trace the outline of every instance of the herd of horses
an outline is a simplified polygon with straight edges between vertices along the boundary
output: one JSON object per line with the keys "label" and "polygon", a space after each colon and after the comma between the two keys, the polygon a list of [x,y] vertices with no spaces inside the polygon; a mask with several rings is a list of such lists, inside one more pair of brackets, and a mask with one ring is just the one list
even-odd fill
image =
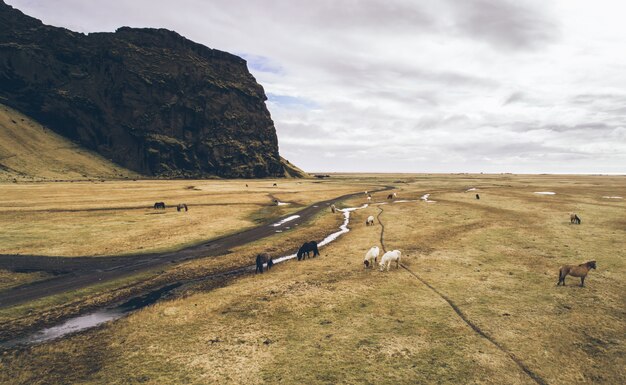
{"label": "herd of horses", "polygon": [[[565,286],[565,277],[568,275],[581,278],[581,282],[580,287],[584,286],[584,280],[588,273],[592,269],[596,269],[596,261],[590,261],[579,265],[565,265],[560,268],[559,273],[559,279],[557,286],[561,285]],[[306,258],[310,258],[310,254],[312,251],[313,257],[320,256],[316,240],[303,243],[296,254],[298,262]],[[267,253],[261,253],[256,256],[256,273],[262,273],[265,265],[268,271],[273,265],[273,258]],[[570,224],[581,224],[581,218],[575,213],[570,213]],[[178,212],[183,211],[188,211],[188,206],[184,203],[179,203],[176,207]],[[165,202],[155,202],[153,206],[155,210],[158,209],[166,209]],[[371,216],[366,219],[366,226],[374,226],[374,217]],[[392,200],[397,197],[396,193],[387,195],[387,199]],[[336,207],[333,203],[331,210],[334,214],[337,210]],[[475,194],[475,197],[478,201],[480,198],[479,194]],[[366,192],[365,193],[368,197],[372,196]],[[366,267],[369,265],[366,263]]]}
{"label": "herd of horses", "polygon": [[[564,265],[559,270],[559,278],[557,286],[561,285],[565,286],[565,277],[568,275],[581,278],[581,282],[580,286],[584,287],[584,281],[588,273],[592,269],[596,269],[596,261],[591,261],[578,265]],[[303,244],[297,252],[297,261],[305,259],[305,257],[309,257],[312,251],[314,257],[319,255],[317,244],[314,240]],[[268,253],[262,253],[256,256],[256,272],[263,273],[263,266],[266,265],[268,270],[273,266],[273,262]],[[366,268],[373,265],[376,261],[378,254],[378,248],[374,247],[366,254],[364,263]],[[570,224],[581,224],[581,218],[575,213],[570,213]],[[369,216],[366,220],[366,226],[374,226],[374,216]],[[396,192],[387,196],[388,201],[397,198]],[[399,266],[400,256],[400,251],[394,250],[399,255],[394,260]],[[330,207],[332,213],[339,211],[333,203]],[[479,194],[475,194],[475,199],[480,200]],[[389,267],[389,260],[385,264],[388,271]],[[370,199],[371,195],[366,191],[365,193]],[[375,255],[371,252],[374,248],[376,252]]]}
{"label": "herd of horses", "polygon": [[[311,258],[310,253],[313,253],[313,257],[319,256],[320,254],[318,249],[318,245],[316,241],[310,241],[304,243],[299,249],[296,255],[298,261],[304,260],[306,258]],[[263,273],[265,264],[267,270],[270,270],[274,263],[272,258],[269,253],[264,252],[257,255],[255,263],[256,267],[255,273]]]}

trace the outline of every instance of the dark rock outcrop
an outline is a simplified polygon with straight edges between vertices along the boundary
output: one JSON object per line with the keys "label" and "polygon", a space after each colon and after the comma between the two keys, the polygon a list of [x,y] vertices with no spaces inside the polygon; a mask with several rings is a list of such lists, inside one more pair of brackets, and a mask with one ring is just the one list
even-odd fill
{"label": "dark rock outcrop", "polygon": [[279,156],[276,132],[265,102],[266,98],[263,89],[249,72],[244,60],[236,56],[195,43],[169,30],[121,28],[114,33],[92,33],[87,35],[45,25],[0,1],[0,102],[28,115],[62,135],[127,168],[146,175],[169,177],[273,177],[293,174]]}

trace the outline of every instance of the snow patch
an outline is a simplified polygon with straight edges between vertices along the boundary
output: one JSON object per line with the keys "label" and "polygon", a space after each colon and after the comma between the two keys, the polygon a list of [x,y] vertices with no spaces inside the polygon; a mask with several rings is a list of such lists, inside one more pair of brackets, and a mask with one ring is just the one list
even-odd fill
{"label": "snow patch", "polygon": [[[328,244],[337,239],[341,235],[350,231],[348,227],[351,212],[357,210],[363,209],[369,206],[365,204],[359,207],[342,209],[337,210],[342,212],[344,216],[344,221],[337,232],[331,234],[318,243],[318,248]],[[296,258],[297,254],[293,254],[273,259],[274,264],[286,261],[291,259]]]}
{"label": "snow patch", "polygon": [[296,219],[300,217],[299,215],[292,215],[292,216],[285,218],[280,221],[271,225],[274,227],[277,227],[283,225],[283,224]]}
{"label": "snow patch", "polygon": [[557,193],[553,192],[534,192],[535,194],[546,195],[554,195]]}

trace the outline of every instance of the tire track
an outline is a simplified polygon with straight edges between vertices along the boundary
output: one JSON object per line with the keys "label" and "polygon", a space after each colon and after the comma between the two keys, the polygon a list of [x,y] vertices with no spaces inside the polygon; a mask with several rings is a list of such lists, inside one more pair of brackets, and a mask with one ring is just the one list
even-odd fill
{"label": "tire track", "polygon": [[[534,372],[520,359],[513,353],[494,339],[468,318],[466,314],[462,312],[456,303],[446,296],[425,280],[403,264],[400,264],[401,267],[436,294],[448,304],[461,319],[464,322],[476,333],[488,341],[503,353],[507,355],[518,367],[536,383],[540,385],[549,385],[544,379]],[[386,248],[384,242],[384,232],[385,228],[381,219],[384,209],[379,206],[379,212],[377,216],[378,221],[381,226],[380,242],[384,252],[386,252]]]}

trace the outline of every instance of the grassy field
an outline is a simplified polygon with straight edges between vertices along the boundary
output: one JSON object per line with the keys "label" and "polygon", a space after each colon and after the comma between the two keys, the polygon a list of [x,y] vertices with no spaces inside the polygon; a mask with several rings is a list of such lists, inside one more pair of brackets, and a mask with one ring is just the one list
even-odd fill
{"label": "grassy field", "polygon": [[[626,383],[626,293],[624,251],[626,247],[626,202],[603,197],[626,195],[626,177],[617,176],[413,175],[335,176],[321,185],[396,184],[399,203],[371,206],[353,213],[352,231],[321,250],[321,258],[277,265],[269,274],[243,277],[219,287],[198,287],[173,300],[165,301],[103,327],[54,342],[3,355],[0,366],[0,382],[11,384],[77,383],[84,384],[208,384],[346,384],[451,383],[519,384]],[[336,225],[340,217],[325,213],[308,226],[261,241],[222,257],[222,263],[239,258],[250,258],[259,250],[270,250],[278,255],[283,248],[307,238],[318,239]],[[380,244],[382,226],[365,227],[365,217],[381,215],[386,249],[401,249],[406,268],[384,272],[363,269],[362,258],[369,247]],[[559,265],[580,263],[596,259],[599,269],[590,272],[584,288],[577,287],[579,280],[568,276],[566,287],[556,287]],[[577,212],[582,219],[582,225],[570,225],[569,212]],[[198,260],[187,266],[199,269],[208,261]],[[435,204],[418,200],[427,192]],[[360,198],[346,204],[357,206],[364,202]],[[552,195],[534,194],[543,191],[556,192]],[[376,203],[386,201],[381,193]]]}
{"label": "grassy field", "polygon": [[[127,181],[0,184],[0,254],[26,254],[64,256],[88,256],[129,254],[172,250],[245,229],[297,210],[312,203],[369,188],[368,184],[348,183],[320,183],[314,180],[294,180],[182,181]],[[152,204],[162,200],[168,207],[165,211],[152,209]],[[189,206],[189,212],[177,212],[175,205],[184,202]],[[278,206],[273,203],[273,198],[289,204]]]}

